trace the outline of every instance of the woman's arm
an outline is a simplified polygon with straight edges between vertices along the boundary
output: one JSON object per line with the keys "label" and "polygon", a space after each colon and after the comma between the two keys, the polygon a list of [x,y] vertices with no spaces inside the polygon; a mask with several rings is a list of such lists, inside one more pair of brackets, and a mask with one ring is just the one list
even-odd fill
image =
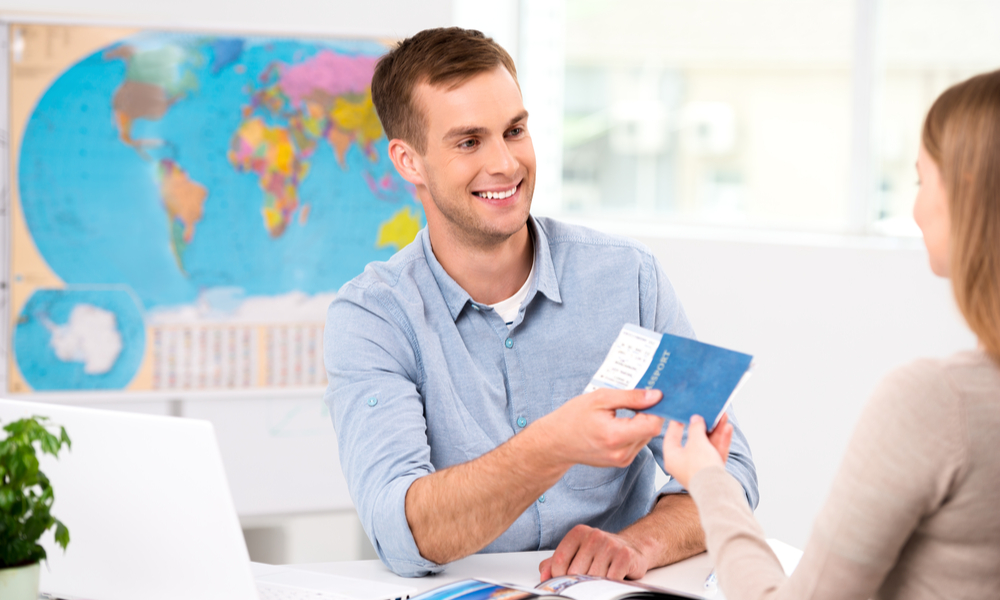
{"label": "woman's arm", "polygon": [[936,511],[946,498],[965,459],[959,400],[939,368],[928,362],[895,371],[879,386],[860,418],[830,494],[817,519],[802,559],[792,577],[786,579],[745,501],[741,487],[718,465],[705,466],[707,450],[716,449],[693,422],[686,447],[679,448],[679,439],[665,439],[665,464],[687,478],[687,486],[699,508],[709,553],[713,555],[721,587],[729,600],[804,598],[866,599],[874,595],[898,560],[901,551],[922,518]]}

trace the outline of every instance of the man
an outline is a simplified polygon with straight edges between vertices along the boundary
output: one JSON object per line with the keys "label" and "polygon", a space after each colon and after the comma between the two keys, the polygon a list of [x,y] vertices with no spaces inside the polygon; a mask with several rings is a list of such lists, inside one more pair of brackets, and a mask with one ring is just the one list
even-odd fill
{"label": "man", "polygon": [[[662,445],[662,419],[642,413],[627,416],[660,400],[659,392],[603,390],[580,396],[625,322],[690,337],[694,332],[655,258],[640,244],[529,215],[536,161],[513,62],[502,48],[478,32],[452,28],[424,31],[402,42],[379,62],[372,83],[373,100],[389,139],[389,154],[400,175],[415,186],[428,226],[388,262],[369,264],[364,273],[343,287],[329,310],[324,349],[330,384],[326,395],[338,434],[342,466],[362,523],[383,562],[399,575],[418,576],[441,570],[441,565],[473,553],[557,549],[540,567],[542,579],[571,572],[636,579],[648,570],[704,551],[704,539],[693,502],[674,481],[658,492],[653,484]],[[757,504],[756,476],[745,437],[736,429],[728,468],[744,486],[750,506]]]}

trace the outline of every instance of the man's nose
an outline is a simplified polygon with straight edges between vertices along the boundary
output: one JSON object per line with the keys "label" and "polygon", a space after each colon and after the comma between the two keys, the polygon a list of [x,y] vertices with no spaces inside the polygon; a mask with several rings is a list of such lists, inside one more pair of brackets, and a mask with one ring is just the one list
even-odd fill
{"label": "man's nose", "polygon": [[486,167],[490,174],[512,176],[517,170],[519,163],[512,153],[505,138],[503,138],[489,141],[488,152],[488,160]]}

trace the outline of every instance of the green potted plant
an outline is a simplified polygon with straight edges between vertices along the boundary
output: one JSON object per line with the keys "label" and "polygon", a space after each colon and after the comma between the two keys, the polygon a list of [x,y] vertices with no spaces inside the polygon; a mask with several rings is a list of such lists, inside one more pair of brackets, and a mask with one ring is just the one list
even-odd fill
{"label": "green potted plant", "polygon": [[7,437],[0,442],[0,598],[7,600],[37,600],[38,594],[40,560],[46,559],[46,551],[38,542],[44,532],[55,526],[55,541],[65,550],[69,542],[69,532],[64,524],[52,516],[50,510],[54,500],[54,494],[48,478],[40,471],[36,449],[57,457],[62,446],[71,447],[71,442],[64,428],[59,426],[58,435],[50,431],[46,417],[35,416],[10,423],[3,427]]}

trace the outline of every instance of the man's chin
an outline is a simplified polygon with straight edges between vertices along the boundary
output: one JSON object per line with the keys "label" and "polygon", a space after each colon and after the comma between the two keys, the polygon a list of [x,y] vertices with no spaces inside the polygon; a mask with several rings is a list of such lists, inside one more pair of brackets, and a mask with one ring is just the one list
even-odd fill
{"label": "man's chin", "polygon": [[494,247],[506,243],[514,236],[525,230],[529,216],[526,212],[524,216],[511,223],[505,224],[507,226],[498,226],[494,224],[490,226],[483,224],[471,230],[465,230],[467,241],[476,246],[483,247]]}
{"label": "man's chin", "polygon": [[530,194],[524,201],[512,206],[501,209],[484,209],[481,205],[478,210],[453,211],[449,210],[438,210],[444,221],[448,223],[453,235],[467,245],[474,247],[488,248],[503,244],[524,230],[530,217]]}
{"label": "man's chin", "polygon": [[503,238],[504,241],[524,230],[530,217],[530,211],[526,210],[515,218],[511,214],[511,220],[503,226],[498,227],[491,232],[499,238]]}
{"label": "man's chin", "polygon": [[507,242],[525,228],[523,224],[521,227],[513,231],[501,231],[497,230],[487,231],[482,231],[477,237],[480,246],[485,247],[497,246]]}

